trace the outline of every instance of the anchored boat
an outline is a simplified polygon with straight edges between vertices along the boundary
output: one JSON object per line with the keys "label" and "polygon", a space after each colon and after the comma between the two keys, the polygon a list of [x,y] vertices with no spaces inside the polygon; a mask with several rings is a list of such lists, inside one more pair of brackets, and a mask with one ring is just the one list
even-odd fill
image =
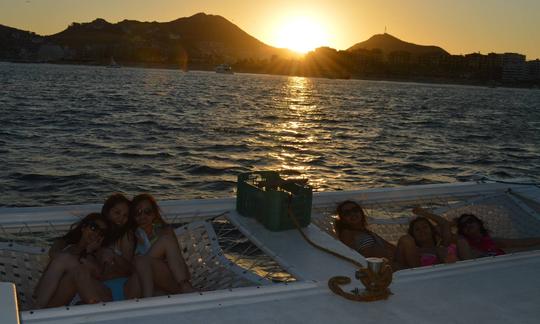
{"label": "anchored boat", "polygon": [[215,72],[217,73],[226,74],[234,74],[234,73],[231,66],[227,64],[220,64],[215,68]]}
{"label": "anchored boat", "polygon": [[[235,198],[206,200],[166,201],[160,203],[167,220],[176,226],[176,233],[193,278],[193,284],[201,292],[97,304],[34,310],[29,306],[29,296],[47,260],[46,250],[51,238],[57,236],[82,216],[100,209],[102,205],[88,205],[24,208],[0,208],[0,281],[7,282],[0,285],[1,311],[5,323],[102,323],[161,323],[194,322],[248,323],[257,322],[310,323],[470,323],[479,322],[502,323],[536,323],[540,317],[540,275],[540,252],[535,250],[493,257],[398,271],[394,275],[390,288],[392,295],[386,300],[364,303],[347,300],[331,292],[327,280],[337,275],[354,277],[357,266],[310,246],[297,230],[271,231],[257,220],[237,214]],[[331,228],[336,204],[347,199],[357,200],[365,207],[372,230],[392,242],[405,232],[412,206],[423,205],[450,219],[468,211],[481,216],[495,236],[516,237],[540,236],[540,188],[535,186],[472,182],[467,183],[412,186],[406,187],[318,193],[313,194],[311,222],[302,232],[317,244],[365,265],[366,259],[336,239]],[[343,288],[350,291],[363,287],[357,280]]]}

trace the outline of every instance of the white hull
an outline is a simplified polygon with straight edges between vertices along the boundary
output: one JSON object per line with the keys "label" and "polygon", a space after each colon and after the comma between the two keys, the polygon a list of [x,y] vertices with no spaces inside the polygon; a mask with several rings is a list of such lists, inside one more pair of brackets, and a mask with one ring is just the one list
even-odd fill
{"label": "white hull", "polygon": [[[337,275],[354,276],[355,269],[352,265],[313,248],[304,241],[297,231],[270,232],[252,219],[243,217],[235,213],[235,199],[217,199],[213,200],[171,201],[161,202],[164,213],[176,219],[197,220],[229,210],[227,217],[247,237],[298,280],[288,284],[274,284],[190,294],[159,297],[102,304],[19,312],[23,323],[147,323],[151,322],[168,323],[333,323],[537,323],[540,316],[540,275],[540,251],[534,251],[408,270],[396,272],[391,287],[393,294],[388,300],[369,303],[352,302],[335,295],[327,288],[327,279]],[[512,186],[501,184],[460,183],[462,184],[416,186],[399,188],[319,193],[314,195],[313,209],[331,206],[346,199],[360,200],[365,206],[394,202],[410,202],[422,199],[447,196],[464,198],[501,193],[510,187],[521,196],[540,203],[540,189],[532,186]],[[7,231],[14,231],[23,224],[36,228],[47,228],[52,223],[60,227],[68,226],[79,216],[98,209],[99,205],[71,206],[35,208],[0,208],[0,225]],[[314,241],[339,253],[365,263],[364,258],[312,224],[305,229],[306,234]],[[353,282],[349,290],[360,285]],[[534,212],[529,211],[534,219]]]}

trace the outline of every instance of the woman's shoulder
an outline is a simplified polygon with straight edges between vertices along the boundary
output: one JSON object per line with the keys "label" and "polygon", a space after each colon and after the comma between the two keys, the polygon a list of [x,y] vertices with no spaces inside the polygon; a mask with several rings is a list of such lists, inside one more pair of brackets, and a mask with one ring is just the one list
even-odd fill
{"label": "woman's shoulder", "polygon": [[172,226],[168,224],[163,224],[159,226],[159,232],[158,232],[160,236],[165,235],[172,235],[174,236],[175,234],[173,226]]}

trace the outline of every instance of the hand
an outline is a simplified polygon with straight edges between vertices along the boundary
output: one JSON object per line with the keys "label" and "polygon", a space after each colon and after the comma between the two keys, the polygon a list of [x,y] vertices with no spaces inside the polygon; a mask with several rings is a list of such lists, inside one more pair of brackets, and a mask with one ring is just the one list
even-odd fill
{"label": "hand", "polygon": [[100,267],[95,261],[90,259],[86,257],[82,257],[79,261],[91,274],[93,276],[97,279],[101,279],[101,275],[103,271],[103,267]]}
{"label": "hand", "polygon": [[454,263],[458,261],[458,259],[456,255],[454,254],[448,254],[444,259],[444,263]]}
{"label": "hand", "polygon": [[86,250],[87,253],[91,253],[99,249],[100,248],[103,241],[103,237],[99,237],[94,241],[92,241],[87,245]]}
{"label": "hand", "polygon": [[101,262],[101,263],[105,265],[110,265],[114,264],[114,261],[115,255],[113,250],[109,248],[104,248],[100,256]]}

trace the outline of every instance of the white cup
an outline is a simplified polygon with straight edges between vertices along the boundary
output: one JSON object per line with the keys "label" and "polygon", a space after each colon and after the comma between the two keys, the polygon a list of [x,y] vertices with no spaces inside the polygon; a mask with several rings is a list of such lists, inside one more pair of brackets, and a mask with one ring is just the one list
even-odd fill
{"label": "white cup", "polygon": [[368,269],[370,269],[373,273],[377,274],[380,272],[382,265],[384,261],[383,258],[373,257],[368,257],[370,258],[366,258]]}

